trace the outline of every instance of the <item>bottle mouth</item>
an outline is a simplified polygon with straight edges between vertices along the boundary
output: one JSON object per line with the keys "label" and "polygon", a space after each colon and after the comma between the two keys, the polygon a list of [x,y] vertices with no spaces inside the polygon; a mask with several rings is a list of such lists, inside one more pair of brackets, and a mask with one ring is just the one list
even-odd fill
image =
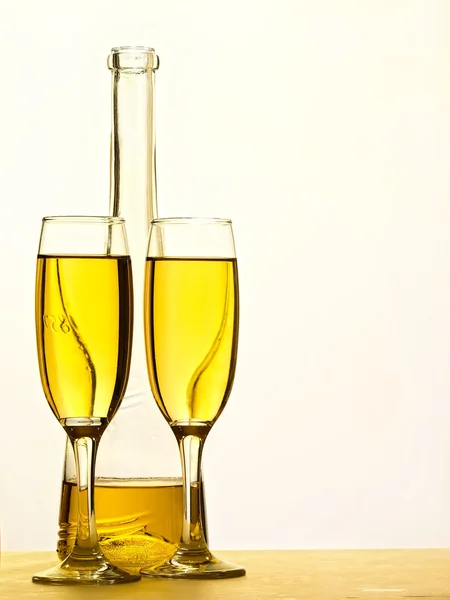
{"label": "bottle mouth", "polygon": [[154,49],[147,46],[117,46],[112,48],[107,64],[110,70],[121,70],[141,73],[150,70],[156,70],[159,66],[159,58]]}
{"label": "bottle mouth", "polygon": [[123,46],[117,46],[112,48],[110,52],[115,54],[122,53],[155,53],[154,48],[147,46],[134,46],[127,45]]}

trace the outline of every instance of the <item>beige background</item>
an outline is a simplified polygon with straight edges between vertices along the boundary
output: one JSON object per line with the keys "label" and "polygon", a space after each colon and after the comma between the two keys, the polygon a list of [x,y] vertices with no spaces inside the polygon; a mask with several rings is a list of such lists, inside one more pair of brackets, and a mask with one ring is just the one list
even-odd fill
{"label": "beige background", "polygon": [[160,215],[222,215],[234,218],[241,277],[242,318],[239,365],[233,394],[206,447],[206,469],[211,546],[218,548],[272,548],[446,546],[450,544],[450,45],[450,3],[445,0],[252,0],[203,1],[0,0],[0,57],[2,82],[0,95],[1,299],[0,324],[1,356],[0,517],[3,550],[52,549],[55,543],[64,435],[48,408],[40,386],[35,352],[33,307],[35,258],[41,216],[54,213],[104,213],[108,206],[110,82],[105,60],[112,44],[154,44],[162,60],[157,77],[158,178]]}

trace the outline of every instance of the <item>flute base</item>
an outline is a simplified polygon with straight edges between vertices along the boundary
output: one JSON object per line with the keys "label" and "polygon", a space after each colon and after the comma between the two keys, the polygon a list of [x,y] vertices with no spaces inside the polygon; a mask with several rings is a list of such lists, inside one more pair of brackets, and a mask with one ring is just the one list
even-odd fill
{"label": "flute base", "polygon": [[132,575],[116,567],[104,559],[101,561],[86,561],[84,565],[77,560],[78,565],[74,566],[74,562],[69,555],[60,565],[38,573],[31,578],[34,583],[53,585],[108,585],[133,582],[140,580],[140,575]]}
{"label": "flute base", "polygon": [[238,565],[218,559],[208,552],[208,555],[199,556],[190,552],[186,551],[179,551],[169,560],[161,564],[146,568],[141,569],[141,575],[145,577],[156,578],[183,579],[214,579],[231,578],[243,576],[247,573],[244,568]]}

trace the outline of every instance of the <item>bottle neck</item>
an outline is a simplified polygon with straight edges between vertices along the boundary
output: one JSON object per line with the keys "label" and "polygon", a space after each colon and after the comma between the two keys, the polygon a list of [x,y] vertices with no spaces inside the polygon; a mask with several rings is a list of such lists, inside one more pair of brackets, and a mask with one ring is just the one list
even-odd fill
{"label": "bottle neck", "polygon": [[110,214],[123,217],[126,222],[128,246],[133,268],[133,284],[135,304],[133,334],[132,359],[126,395],[122,405],[126,406],[136,401],[148,387],[145,347],[143,313],[141,305],[144,294],[144,279],[150,221],[157,216],[156,197],[154,112],[153,96],[154,84],[154,71],[158,66],[158,58],[152,49],[135,47],[121,47],[113,50],[108,59],[108,66],[112,72],[112,110]]}
{"label": "bottle neck", "polygon": [[[132,49],[127,49],[126,54],[121,48],[111,54],[109,58],[109,66],[112,72],[112,119],[110,185],[110,215],[125,217],[131,257],[141,260],[145,259],[148,233],[150,222],[157,215],[155,144],[154,111],[154,71],[158,66],[158,57],[151,51],[133,54]],[[133,58],[137,60],[138,66],[134,67]]]}

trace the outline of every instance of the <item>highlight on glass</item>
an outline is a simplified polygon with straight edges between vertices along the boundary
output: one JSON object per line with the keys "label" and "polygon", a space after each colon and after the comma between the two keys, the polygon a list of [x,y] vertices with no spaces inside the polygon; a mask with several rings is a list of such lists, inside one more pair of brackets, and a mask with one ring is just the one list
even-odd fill
{"label": "highlight on glass", "polygon": [[78,517],[76,539],[70,553],[60,565],[34,575],[33,582],[47,584],[114,584],[140,580],[138,575],[129,573],[111,564],[104,556],[99,545],[95,521],[94,494],[95,460],[100,439],[120,406],[128,379],[132,344],[133,298],[131,267],[124,221],[115,217],[48,217],[43,220],[37,262],[35,306],[36,333],[39,368],[44,394],[53,413],[67,434],[72,444],[76,461]]}
{"label": "highlight on glass", "polygon": [[208,547],[204,528],[205,512],[202,490],[201,460],[205,440],[226,405],[232,388],[237,358],[239,313],[238,273],[231,220],[223,219],[180,218],[176,219],[154,219],[150,233],[145,282],[144,316],[147,360],[150,385],[158,406],[175,436],[179,446],[183,477],[183,520],[177,552],[167,561],[141,569],[142,574],[151,577],[186,578],[214,578],[237,577],[245,574],[244,568],[221,560],[212,555]]}

